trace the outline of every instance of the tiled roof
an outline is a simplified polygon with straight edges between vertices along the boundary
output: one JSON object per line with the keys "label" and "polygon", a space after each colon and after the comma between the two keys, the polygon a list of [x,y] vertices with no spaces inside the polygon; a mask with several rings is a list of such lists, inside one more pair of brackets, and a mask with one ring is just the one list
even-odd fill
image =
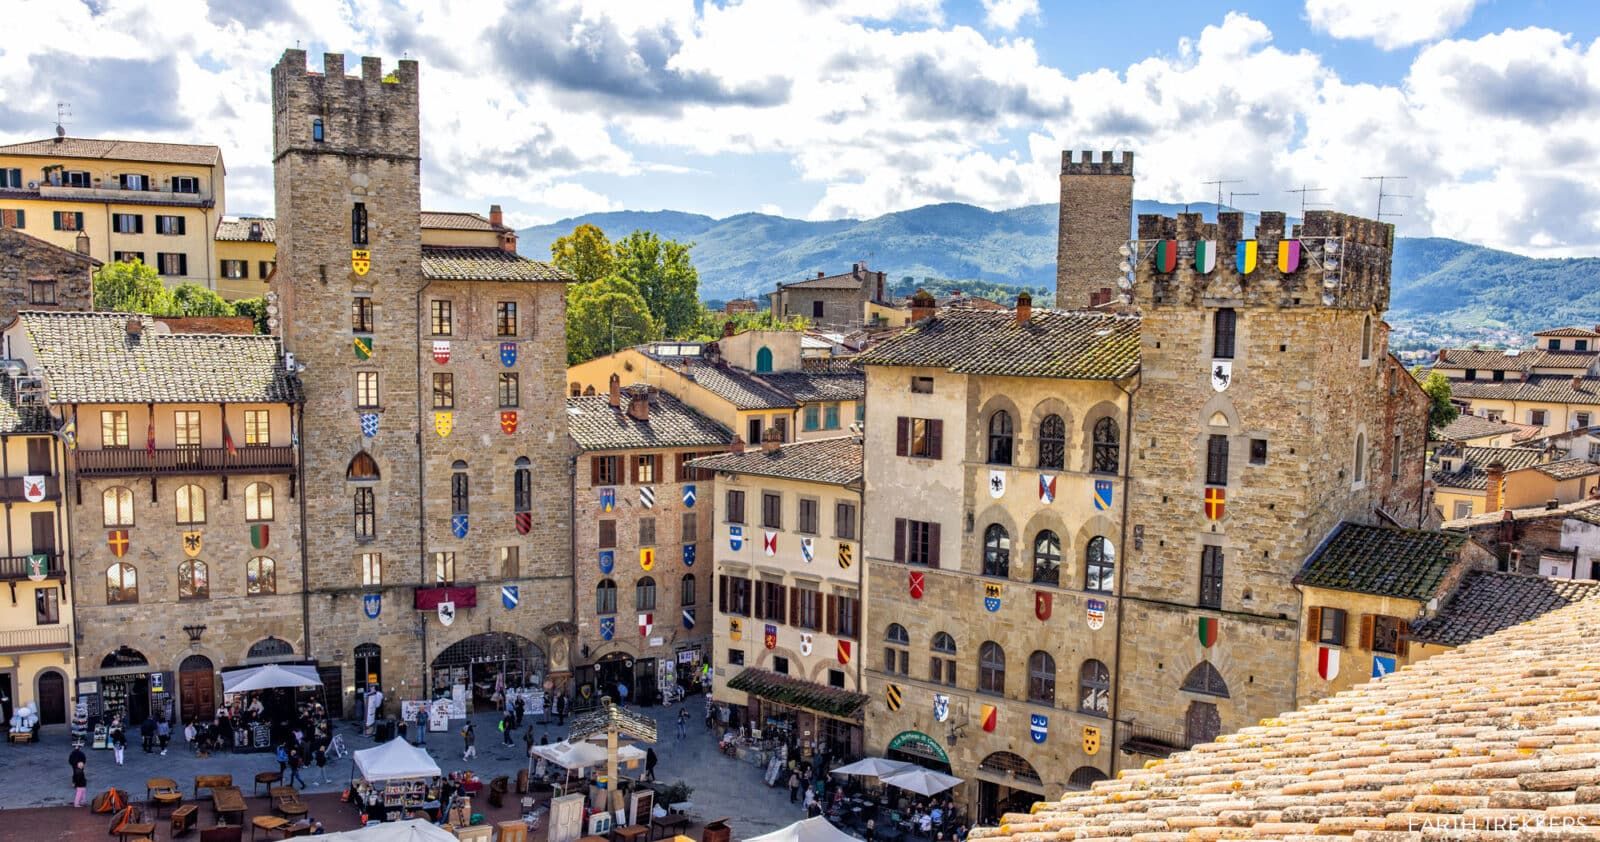
{"label": "tiled roof", "polygon": [[654,719],[621,707],[607,697],[602,697],[603,703],[593,709],[574,715],[569,731],[568,740],[576,741],[607,733],[614,728],[620,733],[648,743],[657,742],[658,726]]}
{"label": "tiled roof", "polygon": [[1561,518],[1572,517],[1600,525],[1600,500],[1582,500],[1549,508],[1543,505],[1531,507],[1491,512],[1445,521],[1440,528],[1448,530],[1461,531],[1498,524],[1506,519],[1507,511],[1511,514],[1511,519],[1521,522],[1550,518]]}
{"label": "tiled roof", "polygon": [[1431,598],[1466,540],[1463,534],[1365,525],[1345,521],[1337,527],[1334,535],[1314,552],[1294,580],[1299,585],[1421,600]]}
{"label": "tiled roof", "polygon": [[510,229],[503,225],[497,226],[481,215],[470,212],[438,212],[422,211],[420,215],[420,227],[428,229],[440,229],[490,231],[505,231]]}
{"label": "tiled roof", "polygon": [[864,398],[865,380],[864,373],[857,371],[853,373],[826,373],[801,371],[760,374],[760,379],[789,395],[796,401],[802,403],[822,401],[841,401],[860,400]]}
{"label": "tiled roof", "polygon": [[1470,381],[1452,380],[1451,385],[1452,397],[1468,399],[1495,399],[1511,401],[1539,401],[1576,404],[1600,404],[1600,377],[1589,376],[1579,377],[1575,386],[1573,377],[1562,375],[1534,375],[1523,381]]}
{"label": "tiled roof", "polygon": [[784,704],[845,718],[855,717],[870,698],[866,695],[823,685],[753,667],[747,667],[727,681],[728,688]]}
{"label": "tiled roof", "polygon": [[[1472,490],[1487,490],[1486,467],[1496,462],[1501,463],[1507,472],[1532,466],[1547,460],[1545,454],[1533,448],[1483,447],[1460,447],[1460,454],[1454,457],[1458,462],[1455,470],[1447,473],[1442,470],[1436,471],[1433,476],[1436,486]],[[1438,455],[1444,457],[1450,455],[1441,451]]]}
{"label": "tiled roof", "polygon": [[898,335],[885,340],[859,356],[862,365],[931,366],[966,374],[1099,380],[1127,378],[1139,369],[1139,318],[1096,313],[1035,309],[1028,323],[1018,326],[1013,311],[951,311],[911,326]]}
{"label": "tiled roof", "polygon": [[1541,576],[1485,571],[1470,571],[1445,606],[1433,616],[1413,626],[1411,638],[1419,642],[1459,646],[1543,615],[1548,612],[1600,593],[1600,584],[1594,581],[1546,578]]}
{"label": "tiled roof", "polygon": [[693,466],[716,471],[839,485],[858,483],[862,478],[863,449],[860,440],[852,436],[785,443],[775,452],[768,454],[758,446],[748,446],[743,453],[724,453],[692,460]]}
{"label": "tiled roof", "polygon": [[60,139],[52,138],[5,145],[0,145],[0,154],[36,156],[73,159],[99,159],[156,162],[210,166],[220,162],[220,148],[214,145],[200,145],[137,141],[107,140],[68,137]]}
{"label": "tiled roof", "polygon": [[[215,240],[234,242],[276,242],[275,218],[252,217],[250,218],[225,218],[218,223],[215,235]],[[260,225],[260,236],[251,237],[251,225]]]}
{"label": "tiled roof", "polygon": [[1559,481],[1579,478],[1600,474],[1600,466],[1583,459],[1567,459],[1533,466],[1532,470],[1535,470]]}
{"label": "tiled roof", "polygon": [[[279,403],[300,401],[298,382],[285,373],[280,345],[276,337],[197,334],[167,334],[158,330],[152,317],[119,313],[81,313],[23,311],[19,316],[48,381],[50,400],[54,403]],[[127,334],[126,323],[137,318],[144,328],[136,337]]]}
{"label": "tiled roof", "polygon": [[423,246],[422,251],[422,266],[425,277],[430,280],[471,280],[527,282],[571,282],[571,278],[550,264],[525,258],[515,253],[492,247],[463,247]]}
{"label": "tiled roof", "polygon": [[0,434],[36,433],[51,432],[57,427],[44,405],[19,405],[14,388],[14,380],[9,377],[0,377]]}
{"label": "tiled roof", "polygon": [[1473,369],[1481,371],[1503,370],[1508,371],[1528,371],[1545,356],[1542,350],[1466,349],[1441,349],[1434,367]]}
{"label": "tiled roof", "polygon": [[56,254],[69,257],[87,265],[97,267],[103,265],[101,261],[91,256],[80,253],[74,249],[60,246],[22,231],[10,228],[0,229],[0,238],[23,238],[29,247],[43,248]]}
{"label": "tiled roof", "polygon": [[1489,437],[1523,430],[1525,425],[1490,420],[1477,415],[1463,414],[1437,433],[1437,438],[1447,441],[1468,441],[1473,439]]}
{"label": "tiled roof", "polygon": [[732,441],[732,432],[669,395],[657,390],[651,395],[648,420],[637,421],[626,413],[630,396],[642,386],[626,388],[620,409],[611,407],[607,395],[567,397],[568,426],[569,434],[583,451],[726,445]]}
{"label": "tiled roof", "polygon": [[863,271],[860,275],[850,272],[792,282],[778,282],[780,290],[797,289],[832,289],[855,290],[870,282],[875,290],[877,271]]}
{"label": "tiled roof", "polygon": [[1537,337],[1547,337],[1564,338],[1568,337],[1583,338],[1593,338],[1600,337],[1600,332],[1590,328],[1573,326],[1568,326],[1535,332],[1533,335]]}
{"label": "tiled roof", "polygon": [[1579,631],[1600,625],[1600,600],[1585,600],[1325,699],[1172,756],[1034,807],[1032,814],[1006,814],[997,828],[974,829],[970,838],[1044,842],[1121,839],[1143,842],[1212,842],[1223,839],[1386,842],[1521,840],[1527,842],[1592,839],[1600,807],[1600,693],[1596,679],[1600,637]]}
{"label": "tiled roof", "polygon": [[780,408],[794,408],[797,404],[794,399],[743,370],[722,364],[714,364],[688,359],[658,358],[660,362],[680,372],[687,378],[742,410]]}

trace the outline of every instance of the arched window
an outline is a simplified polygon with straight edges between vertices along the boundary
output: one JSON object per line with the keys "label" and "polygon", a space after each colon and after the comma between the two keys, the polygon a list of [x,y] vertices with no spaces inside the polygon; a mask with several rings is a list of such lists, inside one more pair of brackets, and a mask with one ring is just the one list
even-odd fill
{"label": "arched window", "polygon": [[680,584],[680,606],[693,606],[696,601],[696,579],[694,574],[686,574],[681,577]]}
{"label": "arched window", "polygon": [[1092,659],[1084,661],[1080,669],[1080,692],[1078,708],[1080,712],[1098,716],[1107,716],[1109,707],[1109,696],[1110,674],[1105,664],[1097,660]]}
{"label": "arched window", "polygon": [[532,506],[531,471],[531,461],[526,457],[518,457],[515,462],[513,482],[514,502],[514,512],[531,512]]}
{"label": "arched window", "polygon": [[1085,590],[1100,592],[1109,592],[1113,590],[1115,566],[1115,548],[1110,540],[1101,536],[1094,536],[1087,544],[1085,554]]}
{"label": "arched window", "polygon": [[319,117],[312,120],[312,140],[319,143],[325,141],[325,132],[323,119]]}
{"label": "arched window", "polygon": [[1059,585],[1060,578],[1061,545],[1058,535],[1050,530],[1042,530],[1037,535],[1034,542],[1033,573],[1033,582],[1042,584]]}
{"label": "arched window", "polygon": [[909,635],[905,627],[897,623],[891,623],[886,630],[886,641],[898,645],[909,646]]}
{"label": "arched window", "polygon": [[204,489],[197,485],[188,484],[177,487],[175,500],[176,510],[176,520],[179,525],[203,524],[206,520],[206,499]]}
{"label": "arched window", "polygon": [[137,603],[139,598],[136,569],[129,563],[119,562],[111,565],[107,570],[107,604],[130,603]]}
{"label": "arched window", "polygon": [[274,519],[274,505],[273,488],[269,483],[261,482],[247,484],[245,491],[246,521],[270,521]]}
{"label": "arched window", "polygon": [[1100,473],[1117,473],[1120,462],[1119,426],[1113,418],[1105,417],[1098,420],[1093,427],[1093,458],[1092,471]]}
{"label": "arched window", "polygon": [[1048,652],[1036,651],[1030,655],[1028,664],[1029,678],[1028,701],[1054,705],[1056,692],[1055,687],[1056,669],[1053,658]]}
{"label": "arched window", "polygon": [[933,636],[931,644],[932,654],[930,660],[930,680],[935,683],[953,686],[956,682],[956,661],[957,649],[953,636],[944,632],[938,632]]}
{"label": "arched window", "polygon": [[646,576],[637,580],[635,597],[636,609],[642,611],[653,611],[656,606],[657,586],[653,577]]}
{"label": "arched window", "polygon": [[364,451],[360,451],[352,458],[347,467],[346,480],[377,480],[381,479],[379,468],[374,458]]}
{"label": "arched window", "polygon": [[1039,427],[1039,447],[1038,466],[1042,468],[1064,470],[1066,433],[1065,423],[1060,416],[1052,414],[1043,419]]}
{"label": "arched window", "polygon": [[1364,363],[1372,358],[1373,342],[1373,321],[1370,314],[1364,317],[1362,329],[1361,342],[1361,359]]}
{"label": "arched window", "polygon": [[276,590],[275,562],[271,558],[259,556],[247,560],[247,583],[246,594],[251,595],[268,595],[275,594]]}
{"label": "arched window", "polygon": [[908,674],[909,668],[909,634],[903,626],[897,623],[891,623],[886,630],[884,653],[884,672],[903,676]]}
{"label": "arched window", "polygon": [[451,510],[453,515],[467,514],[469,509],[469,478],[467,472],[467,463],[462,460],[457,460],[452,464],[451,487]]}
{"label": "arched window", "polygon": [[1092,766],[1085,766],[1075,769],[1069,779],[1068,786],[1068,791],[1081,791],[1090,789],[1093,783],[1109,778],[1104,771]]}
{"label": "arched window", "polygon": [[773,353],[768,347],[764,346],[757,351],[756,358],[756,373],[769,373],[773,371]]}
{"label": "arched window", "polygon": [[1011,465],[1013,460],[1014,434],[1013,423],[1010,414],[1002,409],[991,414],[988,427],[988,442],[987,463]]}
{"label": "arched window", "polygon": [[294,656],[294,648],[289,642],[273,636],[269,636],[252,644],[247,653],[247,660],[278,659],[288,658]]}
{"label": "arched window", "polygon": [[596,587],[596,613],[603,615],[617,613],[617,590],[616,583],[609,578],[600,580]]}
{"label": "arched window", "polygon": [[208,566],[205,562],[195,559],[190,559],[180,563],[178,574],[178,591],[180,600],[201,599],[209,599],[209,577]]}
{"label": "arched window", "polygon": [[375,497],[374,490],[370,487],[359,487],[354,490],[353,514],[355,535],[358,540],[374,540],[376,535],[375,522]]}
{"label": "arched window", "polygon": [[1354,471],[1353,482],[1359,485],[1365,482],[1366,456],[1366,438],[1364,432],[1358,432],[1355,440],[1354,451]]}
{"label": "arched window", "polygon": [[103,493],[103,519],[105,527],[130,527],[134,525],[134,501],[133,494],[129,488],[119,486],[106,489]]}
{"label": "arched window", "polygon": [[1212,664],[1208,661],[1201,661],[1187,675],[1182,685],[1182,690],[1190,692],[1229,698],[1230,694],[1224,679]]}
{"label": "arched window", "polygon": [[982,575],[1003,578],[1009,578],[1010,537],[1006,529],[999,524],[991,524],[986,528],[984,536],[983,566]]}
{"label": "arched window", "polygon": [[978,655],[979,680],[978,689],[981,693],[1004,695],[1006,665],[1004,652],[1001,646],[993,641],[985,641],[980,647]]}

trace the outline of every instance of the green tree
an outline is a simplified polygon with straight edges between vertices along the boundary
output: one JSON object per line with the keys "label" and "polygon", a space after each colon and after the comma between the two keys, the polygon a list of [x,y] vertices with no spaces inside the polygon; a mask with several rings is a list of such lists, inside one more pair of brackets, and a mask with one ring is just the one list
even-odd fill
{"label": "green tree", "polygon": [[231,303],[237,316],[248,316],[254,320],[256,333],[265,334],[270,333],[267,323],[266,300],[262,297],[240,299]]}
{"label": "green tree", "polygon": [[566,322],[569,366],[660,337],[660,327],[638,289],[631,282],[616,276],[608,276],[591,282],[574,285],[569,289]]}
{"label": "green tree", "polygon": [[575,228],[572,234],[557,239],[551,245],[552,264],[570,274],[579,284],[591,283],[612,274],[615,261],[613,247],[602,230],[591,224],[581,224]]}
{"label": "green tree", "polygon": [[235,316],[235,308],[211,289],[191,283],[183,283],[172,290],[172,299],[174,307],[174,315],[193,316]]}
{"label": "green tree", "polygon": [[616,274],[634,285],[659,323],[664,336],[678,339],[693,331],[699,314],[698,273],[689,258],[690,245],[662,239],[652,232],[635,231],[614,244]]}
{"label": "green tree", "polygon": [[1421,384],[1423,389],[1429,396],[1432,402],[1429,414],[1430,429],[1435,431],[1441,430],[1457,419],[1460,410],[1451,402],[1451,382],[1440,372],[1434,371],[1428,374]]}
{"label": "green tree", "polygon": [[157,315],[171,315],[175,309],[172,293],[165,288],[154,268],[137,260],[112,262],[104,265],[94,275],[94,308],[102,311],[133,312]]}

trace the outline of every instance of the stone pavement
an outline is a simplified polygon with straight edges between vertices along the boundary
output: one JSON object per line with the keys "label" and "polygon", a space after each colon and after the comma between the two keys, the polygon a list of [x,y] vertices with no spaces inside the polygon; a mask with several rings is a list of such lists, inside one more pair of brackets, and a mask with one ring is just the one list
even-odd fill
{"label": "stone pavement", "polygon": [[[731,817],[735,838],[747,838],[776,829],[805,817],[801,808],[788,802],[786,788],[766,788],[758,768],[725,756],[717,749],[717,735],[704,729],[704,697],[695,696],[684,703],[690,714],[687,738],[679,742],[674,734],[678,706],[645,708],[642,712],[660,723],[656,777],[663,782],[687,781],[693,788],[696,824],[719,817]],[[149,777],[172,777],[188,792],[196,774],[229,773],[249,797],[256,772],[278,769],[272,753],[216,754],[204,759],[194,757],[179,737],[166,756],[143,753],[135,740],[125,753],[125,766],[114,766],[112,752],[88,750],[87,776],[91,795],[113,785],[143,799]],[[66,759],[71,747],[65,727],[46,729],[40,743],[21,746],[0,745],[0,810],[69,805],[73,794]],[[495,715],[486,713],[473,717],[478,736],[478,757],[463,762],[458,719],[449,733],[430,733],[426,742],[430,754],[446,773],[467,768],[484,778],[514,774],[528,763],[520,733],[511,747],[502,745]],[[325,783],[321,783],[315,766],[302,772],[311,793],[338,793],[352,776],[353,763],[348,757],[328,763]],[[351,751],[375,745],[352,723],[338,722],[335,727]],[[536,738],[545,733],[553,743],[565,737],[568,729],[530,717]]]}

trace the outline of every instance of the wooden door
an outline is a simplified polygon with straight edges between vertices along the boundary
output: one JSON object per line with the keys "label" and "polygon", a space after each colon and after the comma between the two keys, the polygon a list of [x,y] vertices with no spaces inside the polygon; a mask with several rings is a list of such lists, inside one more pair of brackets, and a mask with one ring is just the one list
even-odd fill
{"label": "wooden door", "polygon": [[1201,702],[1191,702],[1186,717],[1186,736],[1188,743],[1192,745],[1214,741],[1221,732],[1220,714],[1214,704]]}
{"label": "wooden door", "polygon": [[181,666],[178,678],[181,722],[189,723],[211,719],[215,713],[215,677],[211,662],[202,656],[190,656]]}
{"label": "wooden door", "polygon": [[27,473],[35,475],[47,475],[52,473],[51,440],[46,438],[33,437],[26,439]]}
{"label": "wooden door", "polygon": [[30,521],[33,549],[34,553],[54,554],[57,550],[55,516],[54,512],[50,511],[30,512]]}
{"label": "wooden door", "polygon": [[42,673],[38,676],[38,702],[40,721],[41,725],[51,725],[67,723],[65,683],[65,677],[59,672],[51,671]]}

